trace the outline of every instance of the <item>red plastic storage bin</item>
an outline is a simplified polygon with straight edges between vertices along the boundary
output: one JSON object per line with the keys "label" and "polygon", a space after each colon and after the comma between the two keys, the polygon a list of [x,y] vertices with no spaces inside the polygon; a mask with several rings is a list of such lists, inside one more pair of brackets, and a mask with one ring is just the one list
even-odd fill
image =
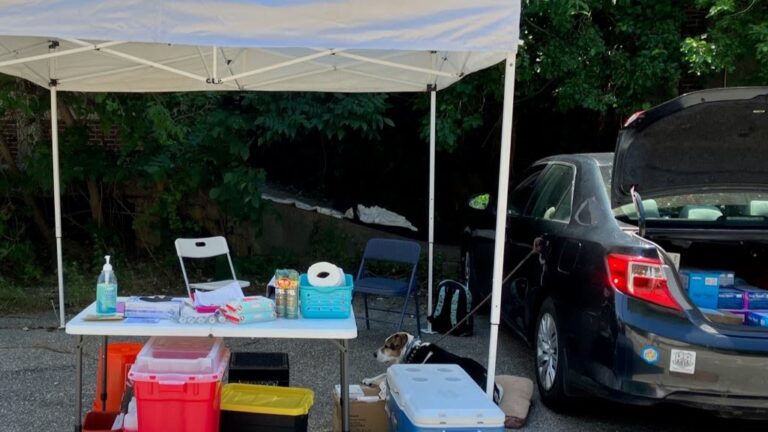
{"label": "red plastic storage bin", "polygon": [[[109,343],[107,351],[107,396],[106,411],[115,412],[120,411],[120,404],[123,396],[126,380],[130,366],[134,363],[137,355],[142,348],[142,343],[122,342],[117,343]],[[92,407],[92,411],[103,411],[101,399],[102,387],[102,355],[100,349],[97,373],[97,381],[95,397]]]}
{"label": "red plastic storage bin", "polygon": [[224,347],[221,338],[152,338],[143,348],[129,374],[129,378],[133,381],[138,413],[138,427],[141,432],[219,432],[221,380],[228,364],[229,351]]}

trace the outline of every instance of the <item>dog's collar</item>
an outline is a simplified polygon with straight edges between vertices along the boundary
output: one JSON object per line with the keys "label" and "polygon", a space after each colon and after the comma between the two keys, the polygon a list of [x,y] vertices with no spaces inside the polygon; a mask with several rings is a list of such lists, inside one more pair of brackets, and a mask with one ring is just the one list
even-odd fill
{"label": "dog's collar", "polygon": [[406,363],[410,362],[417,351],[417,350],[421,345],[421,340],[414,337],[404,348],[405,352],[404,358]]}

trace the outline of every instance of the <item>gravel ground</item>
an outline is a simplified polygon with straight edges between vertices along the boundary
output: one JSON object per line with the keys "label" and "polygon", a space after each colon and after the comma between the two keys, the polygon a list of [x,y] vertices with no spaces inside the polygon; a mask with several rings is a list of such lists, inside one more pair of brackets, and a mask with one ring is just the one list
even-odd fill
{"label": "gravel ground", "polygon": [[[0,419],[3,432],[72,430],[74,415],[74,360],[75,338],[56,328],[58,322],[52,312],[37,314],[0,317]],[[554,413],[543,406],[535,395],[532,411],[524,431],[646,431],[653,432],[687,430],[767,430],[767,423],[741,422],[716,418],[708,413],[674,406],[656,407],[631,407],[594,399],[577,400],[569,415]],[[333,385],[339,381],[338,352],[335,346],[326,341],[282,340],[245,340],[227,339],[227,345],[234,350],[275,351],[290,353],[291,385],[313,388],[315,392],[315,404],[310,414],[309,431],[330,431],[332,409],[330,393]],[[351,343],[351,382],[382,373],[385,369],[372,358],[372,353],[393,330],[380,323],[372,323],[372,329],[367,331],[360,321],[359,337]],[[529,348],[503,328],[499,340],[498,373],[531,376],[532,357]],[[439,345],[457,354],[472,357],[485,364],[488,347],[488,318],[480,315],[475,323],[476,336],[469,338],[446,338]],[[88,406],[93,399],[98,338],[90,337],[86,339],[84,361],[84,406]],[[424,340],[435,340],[438,336],[424,335]]]}

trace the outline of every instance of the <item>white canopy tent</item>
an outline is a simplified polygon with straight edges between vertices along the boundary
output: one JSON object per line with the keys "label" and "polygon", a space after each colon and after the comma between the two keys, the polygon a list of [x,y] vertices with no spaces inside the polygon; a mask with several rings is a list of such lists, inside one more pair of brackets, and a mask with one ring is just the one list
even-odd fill
{"label": "white canopy tent", "polygon": [[54,189],[55,225],[61,326],[65,324],[59,167],[57,91],[98,92],[262,91],[379,92],[431,92],[429,208],[429,307],[431,312],[433,261],[436,91],[447,87],[467,74],[504,61],[506,65],[495,247],[487,392],[491,396],[495,369],[505,234],[515,62],[519,35],[520,0],[384,0],[150,0],[64,0],[41,2],[0,0],[0,72],[24,78],[50,90]]}

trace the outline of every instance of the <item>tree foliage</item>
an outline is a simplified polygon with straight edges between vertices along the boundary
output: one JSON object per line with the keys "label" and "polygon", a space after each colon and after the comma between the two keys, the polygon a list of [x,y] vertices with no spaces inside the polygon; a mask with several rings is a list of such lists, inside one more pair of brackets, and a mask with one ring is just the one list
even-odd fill
{"label": "tree foliage", "polygon": [[682,52],[691,71],[699,75],[706,75],[724,73],[732,76],[729,85],[764,85],[768,80],[768,3],[758,0],[696,0],[696,6],[707,11],[707,29],[703,33],[685,38],[682,44]]}

